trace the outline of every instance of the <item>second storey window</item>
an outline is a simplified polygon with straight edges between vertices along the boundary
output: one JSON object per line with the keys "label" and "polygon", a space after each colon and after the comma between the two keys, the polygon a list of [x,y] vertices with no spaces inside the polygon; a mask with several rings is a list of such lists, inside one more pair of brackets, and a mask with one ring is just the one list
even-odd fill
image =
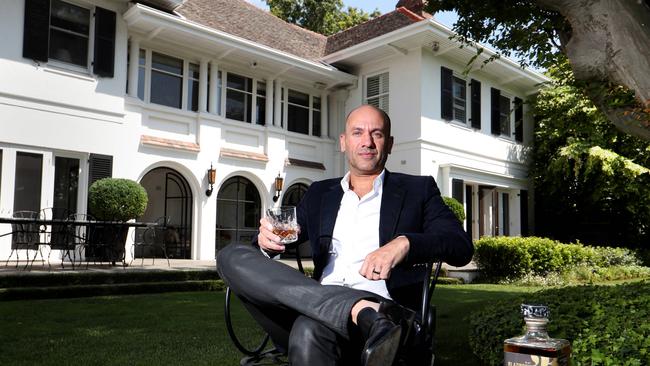
{"label": "second storey window", "polygon": [[199,81],[200,69],[199,64],[189,63],[189,70],[187,86],[187,98],[186,109],[193,111],[198,111],[199,85]]}
{"label": "second storey window", "polygon": [[90,10],[72,4],[57,0],[52,0],[51,7],[49,55],[52,59],[84,67],[88,66],[88,51],[90,24]]}
{"label": "second storey window", "polygon": [[504,95],[500,95],[499,103],[500,119],[499,117],[500,125],[500,130],[501,134],[511,138],[511,117],[510,98]]}
{"label": "second storey window", "polygon": [[288,130],[304,134],[309,134],[309,114],[310,116],[309,107],[310,107],[309,100],[309,94],[302,93],[294,90],[289,89],[288,94]]}
{"label": "second storey window", "polygon": [[453,77],[453,115],[452,120],[457,121],[462,123],[466,123],[466,85],[465,80],[457,77]]}
{"label": "second storey window", "polygon": [[227,73],[226,94],[226,118],[247,122],[251,122],[251,111],[253,92],[253,79],[232,73]]}
{"label": "second storey window", "polygon": [[182,104],[183,60],[153,52],[151,66],[151,91],[150,102],[176,108],[181,108]]}
{"label": "second storey window", "polygon": [[366,77],[365,99],[365,103],[375,106],[383,110],[384,112],[389,113],[389,73],[387,72],[375,75]]}

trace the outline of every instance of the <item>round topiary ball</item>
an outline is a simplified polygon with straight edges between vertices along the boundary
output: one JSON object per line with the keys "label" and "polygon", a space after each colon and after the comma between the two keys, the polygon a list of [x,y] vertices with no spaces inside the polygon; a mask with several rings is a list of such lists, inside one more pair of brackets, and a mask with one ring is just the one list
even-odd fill
{"label": "round topiary ball", "polygon": [[89,190],[89,211],[96,219],[110,221],[126,221],[139,217],[143,215],[147,206],[148,200],[148,196],[146,190],[138,183],[132,180],[117,178],[105,178],[97,181],[92,184]]}
{"label": "round topiary ball", "polygon": [[465,213],[464,208],[462,203],[451,197],[442,196],[443,200],[446,205],[450,208],[460,222],[463,223],[465,219]]}

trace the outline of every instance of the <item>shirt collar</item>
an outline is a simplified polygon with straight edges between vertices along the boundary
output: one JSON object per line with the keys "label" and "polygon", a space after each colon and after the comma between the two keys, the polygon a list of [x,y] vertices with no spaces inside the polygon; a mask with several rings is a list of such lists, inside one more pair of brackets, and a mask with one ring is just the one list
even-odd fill
{"label": "shirt collar", "polygon": [[[373,182],[373,190],[375,193],[381,191],[383,187],[383,183],[385,175],[386,170],[384,168],[378,176],[377,176]],[[342,178],[340,183],[344,193],[350,191],[350,184],[349,186],[350,178],[350,172],[348,171],[343,178]]]}

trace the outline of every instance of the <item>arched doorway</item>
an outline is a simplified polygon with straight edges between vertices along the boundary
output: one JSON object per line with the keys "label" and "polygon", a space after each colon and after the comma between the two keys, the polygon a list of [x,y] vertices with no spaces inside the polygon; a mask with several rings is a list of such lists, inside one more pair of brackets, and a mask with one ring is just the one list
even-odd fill
{"label": "arched doorway", "polygon": [[[149,201],[145,213],[139,220],[148,222],[165,221],[161,218],[166,218],[167,227],[163,234],[156,237],[163,241],[169,258],[191,259],[192,208],[193,202],[193,196],[187,180],[179,173],[171,168],[162,167],[153,169],[144,176],[140,183],[147,190]],[[134,257],[151,257],[154,253],[146,252],[136,252]],[[160,257],[161,253],[155,253],[156,257]]]}
{"label": "arched doorway", "polygon": [[232,243],[250,243],[258,229],[261,212],[261,201],[259,192],[253,183],[249,180],[240,176],[235,176],[224,182],[217,195],[217,215],[216,234],[215,253],[226,246]]}
{"label": "arched doorway", "polygon": [[[297,206],[300,202],[306,193],[308,189],[308,185],[301,183],[297,183],[290,186],[286,191],[283,196],[282,201],[282,206]],[[300,254],[301,258],[311,257],[311,248],[308,243],[304,243],[299,246]],[[283,258],[295,258],[295,250],[288,250],[280,256]]]}

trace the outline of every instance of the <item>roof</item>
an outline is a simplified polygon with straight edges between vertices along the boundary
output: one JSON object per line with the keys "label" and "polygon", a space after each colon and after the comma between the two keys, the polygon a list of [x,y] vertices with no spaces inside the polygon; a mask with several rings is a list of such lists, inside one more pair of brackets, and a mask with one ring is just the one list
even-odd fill
{"label": "roof", "polygon": [[391,32],[404,27],[424,20],[425,18],[403,7],[400,7],[393,11],[333,35],[328,38],[325,50],[324,55],[330,54],[363,42]]}
{"label": "roof", "polygon": [[271,14],[243,0],[186,0],[175,12],[188,20],[285,52],[310,60],[318,60],[323,56],[327,40],[326,36],[316,33],[286,22]]}

